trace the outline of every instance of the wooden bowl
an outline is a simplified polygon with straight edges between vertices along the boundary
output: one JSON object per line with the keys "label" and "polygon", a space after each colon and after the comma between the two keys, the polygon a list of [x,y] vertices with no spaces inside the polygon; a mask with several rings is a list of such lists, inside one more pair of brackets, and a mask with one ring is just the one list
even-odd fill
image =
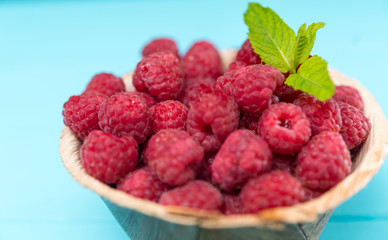
{"label": "wooden bowl", "polygon": [[[83,186],[88,188],[100,195],[116,219],[132,240],[146,240],[150,239],[161,240],[183,239],[187,240],[206,239],[224,240],[249,239],[317,239],[331,215],[335,207],[355,194],[367,184],[380,167],[388,151],[388,128],[387,121],[381,108],[369,92],[362,87],[360,83],[345,76],[334,70],[330,69],[330,75],[335,83],[341,85],[349,85],[358,89],[364,101],[366,114],[372,123],[372,128],[368,138],[355,157],[352,173],[341,182],[321,196],[315,199],[289,207],[282,207],[264,210],[258,214],[227,216],[206,213],[198,211],[191,211],[177,207],[166,207],[153,202],[137,198],[112,188],[88,175],[82,167],[79,152],[81,143],[67,127],[63,128],[60,140],[60,154],[65,167],[76,181]],[[236,51],[221,51],[224,68],[235,58]],[[123,76],[127,90],[133,90],[131,73]]]}

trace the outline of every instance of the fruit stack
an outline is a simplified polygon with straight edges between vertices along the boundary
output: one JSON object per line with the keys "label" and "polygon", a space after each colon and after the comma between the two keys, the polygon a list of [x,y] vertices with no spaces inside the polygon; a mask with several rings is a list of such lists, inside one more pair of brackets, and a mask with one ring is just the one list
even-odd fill
{"label": "fruit stack", "polygon": [[263,209],[296,204],[319,196],[342,180],[351,172],[352,166],[351,156],[366,139],[371,128],[370,122],[363,112],[363,101],[357,90],[348,86],[337,86],[333,97],[321,102],[315,97],[285,84],[288,73],[282,73],[276,68],[264,63],[259,55],[255,53],[248,38],[242,45],[235,59],[223,73],[219,53],[212,43],[205,41],[195,42],[183,57],[179,56],[176,43],[172,39],[160,38],[149,42],[142,51],[143,59],[138,63],[133,75],[133,84],[137,91],[127,92],[122,79],[111,74],[101,73],[94,76],[81,95],[73,96],[63,105],[64,124],[83,142],[80,152],[83,166],[88,174],[112,187],[137,197],[162,204],[229,214],[257,213]]}

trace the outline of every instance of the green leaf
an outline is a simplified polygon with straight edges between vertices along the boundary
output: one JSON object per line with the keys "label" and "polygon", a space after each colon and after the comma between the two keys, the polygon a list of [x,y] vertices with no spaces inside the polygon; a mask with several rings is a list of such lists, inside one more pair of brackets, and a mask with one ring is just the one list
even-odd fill
{"label": "green leaf", "polygon": [[327,100],[334,94],[335,90],[335,86],[329,76],[327,68],[327,62],[321,58],[317,56],[313,56],[305,61],[299,68],[297,73],[291,75],[286,79],[285,84],[294,87],[294,89],[303,91],[310,94],[315,96],[318,100],[323,101]]}
{"label": "green leaf", "polygon": [[295,70],[298,65],[302,63],[308,58],[311,51],[313,47],[316,36],[316,32],[321,28],[324,27],[325,23],[320,22],[318,23],[313,23],[306,28],[306,24],[304,24],[299,28],[296,40],[295,51],[294,64]]}
{"label": "green leaf", "polygon": [[265,63],[277,68],[280,72],[285,73],[292,70],[294,61],[294,52],[296,41],[296,37],[294,32],[272,9],[263,7],[257,3],[249,3],[247,12],[244,15],[244,19],[249,29],[248,36],[254,50],[261,58]]}

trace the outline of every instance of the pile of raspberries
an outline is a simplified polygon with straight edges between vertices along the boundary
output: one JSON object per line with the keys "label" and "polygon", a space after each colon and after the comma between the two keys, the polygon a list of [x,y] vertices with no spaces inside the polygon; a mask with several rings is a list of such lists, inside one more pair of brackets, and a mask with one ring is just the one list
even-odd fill
{"label": "pile of raspberries", "polygon": [[275,68],[265,64],[253,50],[247,39],[238,52],[235,60],[223,71],[219,52],[211,43],[204,41],[195,42],[183,57],[179,55],[176,43],[172,39],[160,38],[152,41],[145,46],[142,52],[143,58],[137,65],[133,75],[133,84],[137,91],[126,91],[122,79],[108,73],[100,73],[93,77],[82,94],[70,97],[63,107],[64,124],[83,142],[80,152],[83,167],[87,173],[102,182],[136,197],[166,205],[171,205],[230,214],[258,213],[263,209],[297,204],[319,196],[345,178],[352,170],[352,155],[366,139],[372,125],[363,111],[364,105],[358,90],[348,86],[337,86],[335,95],[324,103],[309,94],[300,92],[284,84],[286,74],[282,74]]}

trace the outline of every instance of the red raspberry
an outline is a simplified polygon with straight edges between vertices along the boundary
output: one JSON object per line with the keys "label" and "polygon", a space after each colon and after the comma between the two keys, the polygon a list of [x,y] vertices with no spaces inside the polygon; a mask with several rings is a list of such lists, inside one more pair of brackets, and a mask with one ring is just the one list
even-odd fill
{"label": "red raspberry", "polygon": [[223,194],[223,200],[222,212],[227,215],[237,214],[241,214],[243,209],[242,208],[242,204],[239,195],[235,194]]}
{"label": "red raspberry", "polygon": [[244,62],[249,65],[258,64],[262,63],[260,56],[255,53],[249,40],[248,38],[243,44],[237,54],[236,59],[237,61],[241,61]]}
{"label": "red raspberry", "polygon": [[229,72],[225,72],[225,74],[219,77],[216,81],[214,85],[214,89],[221,91],[222,91],[228,95],[228,96],[232,96],[231,90],[232,88],[232,82],[235,77],[237,71],[227,71]]}
{"label": "red raspberry", "polygon": [[197,171],[200,165],[204,155],[203,149],[187,132],[176,129],[163,129],[158,132],[148,141],[148,145],[145,151],[144,157],[148,163],[160,180],[167,184],[174,186],[182,185],[192,180],[196,177]]}
{"label": "red raspberry", "polygon": [[120,178],[124,177],[127,173],[135,168],[138,160],[138,146],[135,140],[130,136],[119,138],[110,134],[98,130],[94,130],[89,134],[81,148],[80,153],[82,161],[82,164],[87,173],[97,179],[105,183],[110,184],[116,183]]}
{"label": "red raspberry", "polygon": [[221,59],[219,54],[216,48],[210,43],[206,41],[200,41],[193,44],[193,45],[187,52],[182,59],[182,65],[187,78],[207,77],[211,77],[215,79],[221,75]]}
{"label": "red raspberry", "polygon": [[63,106],[63,111],[62,113],[64,117],[64,124],[70,128],[71,130],[78,138],[83,139],[93,130],[100,128],[98,124],[98,112],[102,103],[107,99],[106,95],[98,93],[94,94],[84,94],[77,96],[71,96],[67,102]]}
{"label": "red raspberry", "polygon": [[177,129],[186,130],[186,123],[188,115],[188,108],[183,104],[178,101],[168,100],[159,103],[150,108],[151,117],[153,121],[152,126],[153,131],[156,132],[162,129],[173,128]]}
{"label": "red raspberry", "polygon": [[338,102],[343,102],[351,105],[357,108],[362,111],[364,108],[364,104],[361,96],[357,89],[354,88],[350,86],[336,86],[336,90],[334,95],[333,98]]}
{"label": "red raspberry", "polygon": [[248,130],[237,130],[229,135],[218,152],[211,166],[212,179],[214,183],[218,184],[222,190],[229,191],[241,187],[250,179],[268,171],[271,167],[272,154],[266,142],[260,137]]}
{"label": "red raspberry", "polygon": [[146,166],[148,167],[143,167],[136,170],[127,174],[123,180],[117,185],[117,189],[125,192],[139,198],[146,199],[151,201],[158,202],[159,199],[162,193],[168,190],[168,186],[162,182],[155,176],[150,167]]}
{"label": "red raspberry", "polygon": [[192,105],[190,109],[187,124],[187,130],[204,148],[206,152],[218,150],[223,142],[230,133],[237,129],[239,121],[239,112],[238,107],[234,99],[228,96],[224,93],[220,91],[214,91],[216,92],[202,94]]}
{"label": "red raspberry", "polygon": [[285,102],[293,103],[294,101],[302,92],[294,89],[292,86],[289,86],[283,83],[283,84],[275,89],[274,94],[274,95],[278,97],[280,101]]}
{"label": "red raspberry", "polygon": [[206,182],[200,180],[196,180],[190,182],[185,185],[163,193],[159,201],[160,204],[167,205],[179,206],[188,208],[192,208],[206,210],[220,210],[223,201],[221,193],[214,187],[210,184]]}
{"label": "red raspberry", "polygon": [[232,94],[235,98],[237,103],[242,111],[246,112],[252,115],[258,115],[262,113],[271,103],[271,98],[276,87],[278,82],[284,82],[284,76],[277,69],[272,67],[268,65],[251,65],[237,70],[237,71],[234,77],[231,81],[231,90]]}
{"label": "red raspberry", "polygon": [[307,188],[304,188],[305,194],[305,201],[308,201],[318,197],[325,193],[325,191],[316,190],[312,190]]}
{"label": "red raspberry", "polygon": [[305,200],[305,192],[299,180],[292,176],[288,172],[282,171],[275,171],[258,177],[249,181],[243,188],[240,195],[244,210],[245,213],[257,213],[262,209],[286,206],[291,206]]}
{"label": "red raspberry", "polygon": [[299,153],[297,157],[297,161],[296,174],[305,187],[315,190],[327,190],[334,186],[343,179],[350,173],[352,164],[349,150],[348,150],[344,141],[339,133],[333,132],[323,132],[312,138],[312,139]]}
{"label": "red raspberry", "polygon": [[247,129],[252,131],[257,134],[258,126],[259,117],[246,114],[243,114],[243,115],[240,120],[239,127],[243,129]]}
{"label": "red raspberry", "polygon": [[133,92],[128,92],[127,95],[136,100],[144,102],[149,108],[158,103],[157,102],[151,95],[150,95],[146,93],[142,92],[131,91]]}
{"label": "red raspberry", "polygon": [[342,126],[340,132],[348,148],[348,149],[352,149],[358,146],[367,139],[369,133],[371,128],[371,123],[364,113],[351,105],[342,102],[338,102],[341,112],[342,122]]}
{"label": "red raspberry", "polygon": [[294,104],[302,108],[302,110],[305,114],[309,120],[313,136],[319,133],[324,131],[328,131],[339,132],[342,122],[341,117],[341,113],[338,105],[336,101],[332,99],[327,100],[323,102],[319,101],[317,98],[306,93],[301,93],[298,97],[294,102]]}
{"label": "red raspberry", "polygon": [[138,63],[133,76],[133,84],[138,91],[146,92],[147,91],[153,96],[157,98],[161,101],[171,99],[177,99],[183,89],[184,81],[184,73],[179,61],[178,57],[169,51],[160,52],[154,53],[145,57]]}
{"label": "red raspberry", "polygon": [[95,75],[91,80],[87,86],[85,92],[96,92],[104,94],[108,96],[109,97],[116,93],[123,92],[125,91],[125,87],[124,83],[122,79],[117,77],[112,74],[106,73],[102,73]]}
{"label": "red raspberry", "polygon": [[272,169],[270,170],[274,171],[276,170],[285,171],[293,175],[295,174],[296,162],[296,157],[295,157],[291,155],[285,155],[275,154],[273,155],[272,164]]}
{"label": "red raspberry", "polygon": [[199,77],[201,78],[191,79],[187,80],[186,83],[183,93],[179,100],[183,103],[188,107],[190,107],[193,102],[204,92],[208,93],[211,92],[215,81],[213,78],[207,77]]}
{"label": "red raspberry", "polygon": [[262,115],[259,120],[258,127],[259,134],[266,140],[273,152],[281,154],[293,154],[297,152],[308,142],[311,135],[311,130],[309,122],[306,116],[303,112],[301,108],[290,103],[279,103],[270,106]]}
{"label": "red raspberry", "polygon": [[179,56],[178,53],[178,49],[176,44],[174,40],[167,38],[158,38],[153,40],[146,45],[144,47],[142,51],[142,56],[144,57],[157,52],[166,51],[171,51],[174,55]]}
{"label": "red raspberry", "polygon": [[235,71],[247,66],[248,66],[248,64],[244,62],[236,60],[229,64],[229,65],[225,72],[225,73],[228,72]]}
{"label": "red raspberry", "polygon": [[132,93],[125,92],[114,95],[101,105],[98,115],[100,128],[104,131],[120,137],[131,135],[139,144],[145,141],[147,137],[151,135],[151,126],[152,120],[148,108],[145,103],[132,95]]}
{"label": "red raspberry", "polygon": [[211,165],[214,160],[215,156],[217,152],[209,152],[207,153],[206,153],[203,160],[198,172],[197,179],[203,180],[207,182],[212,183],[211,176]]}

